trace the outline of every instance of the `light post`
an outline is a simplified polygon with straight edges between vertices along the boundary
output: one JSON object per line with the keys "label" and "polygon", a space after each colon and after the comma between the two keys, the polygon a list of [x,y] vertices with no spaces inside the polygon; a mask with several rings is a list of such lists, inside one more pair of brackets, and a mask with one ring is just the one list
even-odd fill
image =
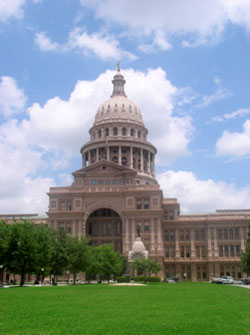
{"label": "light post", "polygon": [[42,284],[44,280],[44,268],[41,268],[42,275],[41,282]]}
{"label": "light post", "polygon": [[4,264],[0,265],[0,287],[3,287],[3,271],[4,265],[2,265]]}

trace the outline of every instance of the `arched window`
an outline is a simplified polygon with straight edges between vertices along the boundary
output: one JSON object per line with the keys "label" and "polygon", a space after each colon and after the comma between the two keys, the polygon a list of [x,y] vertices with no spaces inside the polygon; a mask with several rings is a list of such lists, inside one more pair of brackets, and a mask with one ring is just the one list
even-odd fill
{"label": "arched window", "polygon": [[141,138],[141,131],[138,131],[138,138]]}
{"label": "arched window", "polygon": [[125,136],[126,136],[126,132],[127,132],[125,127],[123,128],[122,129],[122,135]]}
{"label": "arched window", "polygon": [[106,128],[105,131],[105,136],[109,136],[109,128]]}
{"label": "arched window", "polygon": [[100,128],[98,131],[98,137],[101,137],[102,134]]}
{"label": "arched window", "polygon": [[95,139],[95,132],[93,132],[92,135],[93,139]]}
{"label": "arched window", "polygon": [[118,162],[118,160],[116,156],[115,155],[112,159],[113,162],[116,163]]}
{"label": "arched window", "polygon": [[114,128],[113,129],[113,135],[116,136],[118,135],[118,128],[116,127]]}
{"label": "arched window", "polygon": [[134,136],[134,131],[133,127],[130,131],[130,134],[133,138]]}
{"label": "arched window", "polygon": [[127,165],[127,158],[126,157],[122,157],[122,165],[125,166]]}

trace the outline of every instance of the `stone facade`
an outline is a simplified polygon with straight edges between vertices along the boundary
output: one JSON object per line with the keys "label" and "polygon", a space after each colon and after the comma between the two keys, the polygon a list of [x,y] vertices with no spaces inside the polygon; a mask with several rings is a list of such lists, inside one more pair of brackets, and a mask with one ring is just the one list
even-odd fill
{"label": "stone facade", "polygon": [[115,249],[127,257],[136,238],[136,227],[141,225],[141,238],[148,252],[148,257],[156,260],[162,267],[161,278],[177,276],[182,280],[186,279],[194,281],[209,280],[214,276],[225,274],[238,278],[242,276],[240,265],[240,253],[245,247],[247,232],[247,222],[250,218],[250,211],[219,211],[213,214],[191,215],[180,215],[179,205],[176,199],[164,199],[163,194],[155,177],[155,157],[157,150],[147,139],[148,132],[144,124],[139,108],[127,98],[124,89],[125,81],[119,69],[114,77],[113,84],[114,88],[111,98],[102,104],[97,111],[93,127],[89,130],[90,140],[81,148],[82,162],[82,168],[73,173],[74,181],[72,185],[67,187],[54,187],[50,189],[49,196],[50,200],[48,215],[49,224],[53,229],[64,228],[68,233],[79,237],[84,234],[89,238],[92,245],[99,245],[103,243],[112,243]]}

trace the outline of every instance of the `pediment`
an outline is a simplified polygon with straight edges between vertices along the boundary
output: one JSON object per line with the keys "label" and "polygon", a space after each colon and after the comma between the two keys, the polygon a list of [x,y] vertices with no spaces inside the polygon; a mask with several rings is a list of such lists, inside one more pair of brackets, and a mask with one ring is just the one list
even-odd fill
{"label": "pediment", "polygon": [[98,162],[97,162],[86,167],[80,169],[72,173],[74,177],[79,176],[80,176],[84,177],[98,175],[122,175],[126,174],[132,175],[136,175],[136,171],[127,167],[121,166],[115,163],[106,160],[102,160]]}

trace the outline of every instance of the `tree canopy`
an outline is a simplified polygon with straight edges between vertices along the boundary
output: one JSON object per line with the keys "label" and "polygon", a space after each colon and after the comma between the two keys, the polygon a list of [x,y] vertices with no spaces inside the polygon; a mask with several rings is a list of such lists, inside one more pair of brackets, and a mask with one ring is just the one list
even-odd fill
{"label": "tree canopy", "polygon": [[241,254],[241,263],[242,269],[249,277],[250,275],[250,220],[248,223],[248,237],[247,239],[245,252]]}

